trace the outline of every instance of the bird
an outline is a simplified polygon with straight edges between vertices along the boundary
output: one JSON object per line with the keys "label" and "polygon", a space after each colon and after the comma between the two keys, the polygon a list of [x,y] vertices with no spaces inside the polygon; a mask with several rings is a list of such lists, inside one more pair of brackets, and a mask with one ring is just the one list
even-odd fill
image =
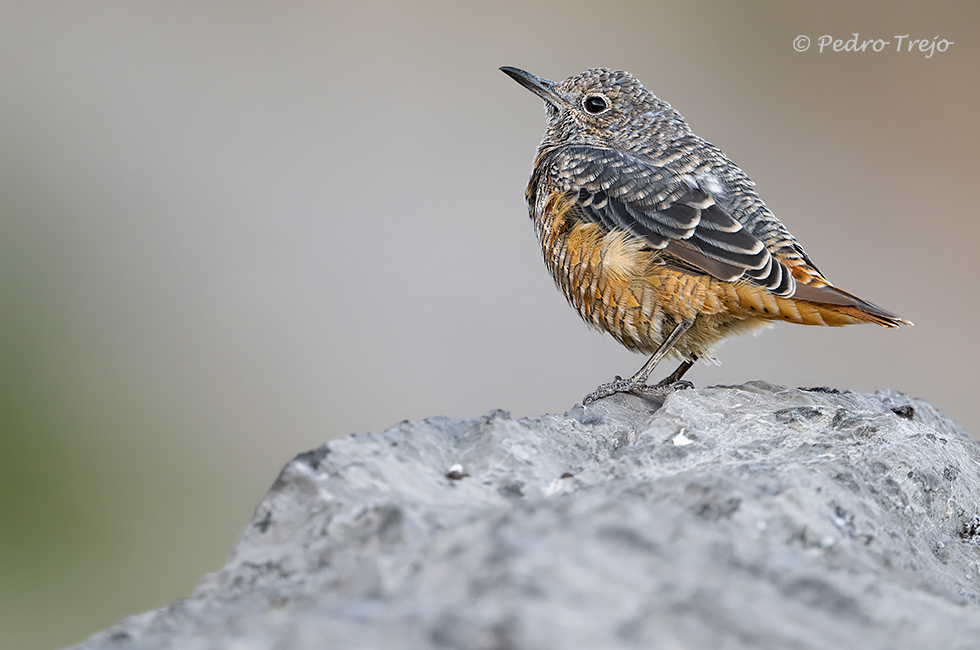
{"label": "bird", "polygon": [[[682,376],[700,359],[711,359],[711,349],[722,339],[779,321],[809,325],[838,326],[867,322],[891,328],[913,323],[833,285],[816,267],[802,246],[758,196],[754,182],[717,147],[695,134],[678,111],[646,89],[632,74],[598,66],[557,82],[506,65],[499,69],[545,102],[547,129],[538,147],[525,194],[529,212],[546,265],[560,290],[586,323],[611,335],[627,349],[652,355],[634,375],[602,384],[584,399],[585,405],[620,392],[660,395],[691,386]],[[655,367],[666,357],[681,359],[678,368],[658,384],[646,384]]]}

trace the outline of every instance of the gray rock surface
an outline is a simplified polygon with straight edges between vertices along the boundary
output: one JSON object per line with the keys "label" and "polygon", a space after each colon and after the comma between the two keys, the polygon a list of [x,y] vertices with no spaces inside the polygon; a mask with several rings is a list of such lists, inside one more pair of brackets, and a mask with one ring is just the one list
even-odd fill
{"label": "gray rock surface", "polygon": [[123,621],[75,647],[87,650],[138,648],[282,648],[454,648],[467,649],[622,648],[667,649],[980,648],[980,445],[952,421],[922,401],[889,391],[869,395],[792,389],[758,383],[680,391],[661,402],[621,394],[567,414],[515,420],[500,410],[470,421],[439,418],[400,424],[385,432],[338,439],[289,462],[264,498],[222,570],[205,577],[189,599]]}

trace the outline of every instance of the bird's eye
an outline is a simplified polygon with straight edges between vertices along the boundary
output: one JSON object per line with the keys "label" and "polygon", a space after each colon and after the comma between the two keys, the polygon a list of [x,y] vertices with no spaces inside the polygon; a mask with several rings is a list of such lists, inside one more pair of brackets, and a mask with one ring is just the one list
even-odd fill
{"label": "bird's eye", "polygon": [[607,101],[603,97],[595,95],[590,95],[585,98],[583,104],[586,111],[595,115],[604,112],[608,107]]}

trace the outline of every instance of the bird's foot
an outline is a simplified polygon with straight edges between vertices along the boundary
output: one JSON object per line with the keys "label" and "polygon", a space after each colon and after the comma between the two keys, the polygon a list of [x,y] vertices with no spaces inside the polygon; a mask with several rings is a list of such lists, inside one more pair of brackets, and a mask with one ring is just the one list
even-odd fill
{"label": "bird's foot", "polygon": [[613,381],[602,385],[584,398],[583,404],[589,404],[603,398],[619,393],[627,392],[642,395],[658,396],[663,397],[677,390],[694,388],[691,382],[684,380],[672,381],[670,377],[654,385],[649,385],[634,379],[623,379],[617,375]]}

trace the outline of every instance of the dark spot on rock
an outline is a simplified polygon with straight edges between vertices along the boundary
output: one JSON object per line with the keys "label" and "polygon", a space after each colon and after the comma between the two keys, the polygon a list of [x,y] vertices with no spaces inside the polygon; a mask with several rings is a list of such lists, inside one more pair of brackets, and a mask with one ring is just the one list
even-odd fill
{"label": "dark spot on rock", "polygon": [[299,454],[294,458],[294,462],[301,462],[308,465],[311,469],[315,470],[319,469],[320,465],[325,458],[329,455],[330,451],[327,445],[322,445],[316,449]]}
{"label": "dark spot on rock", "polygon": [[403,542],[404,514],[400,508],[392,506],[385,506],[379,509],[380,520],[377,526],[377,534],[381,542],[389,546]]}
{"label": "dark spot on rock", "polygon": [[270,599],[269,604],[272,609],[282,609],[292,601],[289,597],[280,595]]}
{"label": "dark spot on rock", "polygon": [[833,520],[834,525],[849,537],[853,538],[857,537],[855,521],[855,515],[839,504],[833,504],[834,510],[834,515]]}
{"label": "dark spot on rock", "polygon": [[849,414],[845,409],[841,408],[836,411],[830,425],[836,430],[840,430],[853,427],[864,420],[860,417],[857,417]]}
{"label": "dark spot on rock", "polygon": [[980,516],[975,515],[972,520],[966,521],[961,525],[959,532],[959,538],[966,540],[971,539],[980,533]]}
{"label": "dark spot on rock", "polygon": [[281,490],[294,481],[290,467],[292,464],[303,464],[315,471],[319,469],[324,459],[331,453],[327,443],[313,450],[301,453],[296,456],[282,469],[270,488],[271,493]]}
{"label": "dark spot on rock", "polygon": [[280,578],[288,578],[291,574],[282,567],[280,563],[271,561],[260,563],[244,561],[241,565],[249,570],[249,575],[240,575],[235,578],[233,584],[238,588],[246,587],[255,585],[261,576],[272,575],[277,576]]}
{"label": "dark spot on rock", "polygon": [[943,473],[944,478],[948,481],[953,482],[958,476],[960,471],[958,467],[952,466],[945,466]]}
{"label": "dark spot on rock", "polygon": [[689,507],[690,511],[696,515],[709,521],[715,521],[729,518],[739,510],[742,502],[740,498],[727,495],[714,486],[692,483],[685,487],[685,493],[695,498]]}
{"label": "dark spot on rock", "polygon": [[658,553],[658,547],[652,540],[648,539],[634,529],[623,526],[605,526],[597,530],[597,534],[601,537],[615,541],[629,547],[648,553]]}
{"label": "dark spot on rock", "polygon": [[902,405],[904,406],[892,407],[890,410],[897,415],[905,419],[913,419],[915,414],[914,406],[908,405]]}
{"label": "dark spot on rock", "polygon": [[877,432],[879,427],[871,425],[863,425],[854,429],[853,434],[856,437],[868,437]]}
{"label": "dark spot on rock", "polygon": [[860,484],[858,483],[853,474],[846,472],[839,472],[833,477],[834,481],[846,487],[855,493],[860,492],[861,488]]}
{"label": "dark spot on rock", "polygon": [[814,577],[805,577],[793,580],[783,587],[783,592],[786,597],[846,618],[864,620],[865,616],[857,600],[843,593],[830,583],[822,579]]}
{"label": "dark spot on rock", "polygon": [[569,472],[564,472],[560,477],[561,479],[565,479],[574,477],[574,474]]}
{"label": "dark spot on rock", "polygon": [[896,498],[901,502],[905,502],[904,492],[899,484],[892,477],[888,476],[880,484],[882,492],[890,495]]}
{"label": "dark spot on rock", "polygon": [[914,471],[910,470],[907,474],[907,478],[913,478],[914,474]]}
{"label": "dark spot on rock", "polygon": [[502,409],[493,409],[482,417],[483,423],[488,424],[496,420],[511,420],[512,418],[510,412]]}
{"label": "dark spot on rock", "polygon": [[796,421],[804,421],[814,419],[823,415],[822,411],[816,408],[810,407],[794,407],[777,411],[772,414],[777,421],[784,423],[788,423]]}
{"label": "dark spot on rock", "polygon": [[695,504],[692,510],[696,515],[710,521],[715,521],[730,518],[734,513],[738,511],[741,505],[741,499],[736,497],[732,497],[722,500],[705,501]]}
{"label": "dark spot on rock", "polygon": [[497,492],[503,496],[509,498],[519,498],[523,497],[522,484],[518,483],[510,483],[499,487],[498,486]]}
{"label": "dark spot on rock", "polygon": [[459,470],[453,469],[446,473],[445,476],[447,479],[454,480],[460,480],[469,476],[469,474]]}
{"label": "dark spot on rock", "polygon": [[840,391],[837,389],[825,386],[818,387],[804,387],[799,390],[809,392],[813,392],[831,394],[840,394]]}
{"label": "dark spot on rock", "polygon": [[260,521],[258,521],[253,524],[254,527],[259,529],[260,533],[265,533],[268,529],[273,521],[272,518],[271,511],[267,511]]}
{"label": "dark spot on rock", "polygon": [[119,643],[131,640],[132,638],[130,634],[126,631],[118,631],[113,633],[110,637],[110,641],[114,643]]}

